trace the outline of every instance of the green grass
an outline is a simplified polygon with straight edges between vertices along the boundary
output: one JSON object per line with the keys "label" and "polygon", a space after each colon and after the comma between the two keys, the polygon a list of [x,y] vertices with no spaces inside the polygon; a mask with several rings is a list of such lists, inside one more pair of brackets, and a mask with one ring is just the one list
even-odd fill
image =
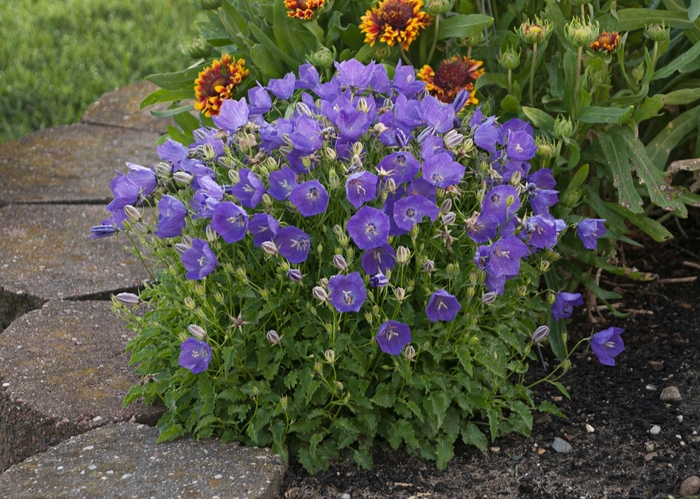
{"label": "green grass", "polygon": [[0,2],[0,143],[23,136],[33,131],[79,121],[87,106],[109,90],[140,81],[148,74],[180,70],[190,63],[177,47],[197,35],[194,20],[199,11],[186,0],[14,0]]}

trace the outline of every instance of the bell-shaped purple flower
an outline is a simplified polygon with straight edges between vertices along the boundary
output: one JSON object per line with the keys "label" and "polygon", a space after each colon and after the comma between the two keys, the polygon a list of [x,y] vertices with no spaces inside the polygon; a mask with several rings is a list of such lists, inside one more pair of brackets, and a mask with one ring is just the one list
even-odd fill
{"label": "bell-shaped purple flower", "polygon": [[580,221],[576,229],[576,233],[586,249],[593,250],[597,249],[597,239],[607,233],[604,225],[605,219],[592,219],[590,218]]}
{"label": "bell-shaped purple flower", "polygon": [[[549,207],[555,205],[559,200],[558,195],[558,191],[549,189],[540,189],[536,188],[536,189],[528,191],[530,202],[533,212],[538,215],[549,214]],[[529,186],[535,184],[527,184]]]}
{"label": "bell-shaped purple flower", "polygon": [[340,137],[343,142],[351,142],[356,140],[367,131],[371,123],[371,114],[354,108],[350,104],[341,109],[337,116],[336,123],[340,132]]}
{"label": "bell-shaped purple flower", "polygon": [[438,133],[445,133],[453,128],[455,116],[455,112],[453,107],[440,101],[435,97],[428,95],[420,102],[420,115],[427,126],[431,127]]}
{"label": "bell-shaped purple flower", "polygon": [[207,369],[212,358],[212,349],[206,342],[190,337],[185,340],[180,346],[181,352],[179,358],[179,365],[189,370],[194,374],[199,374]]}
{"label": "bell-shaped purple flower", "polygon": [[294,93],[296,77],[293,72],[289,72],[281,79],[270,79],[267,88],[273,95],[282,100],[288,100]]}
{"label": "bell-shaped purple flower", "polygon": [[241,168],[239,171],[239,182],[232,187],[232,194],[236,196],[241,205],[251,208],[255,208],[259,203],[262,197],[265,192],[265,188],[259,177],[249,169],[245,168]]}
{"label": "bell-shaped purple flower", "polygon": [[615,361],[614,357],[621,353],[625,348],[621,335],[624,331],[624,328],[611,327],[594,334],[591,339],[591,348],[598,359],[602,364],[610,366],[615,366]]}
{"label": "bell-shaped purple flower", "polygon": [[207,276],[213,271],[217,264],[217,260],[215,255],[205,240],[197,238],[192,240],[192,246],[182,254],[181,258],[186,270],[186,278],[193,280],[200,280]]}
{"label": "bell-shaped purple flower", "polygon": [[439,208],[431,201],[421,195],[413,195],[402,198],[394,203],[394,210],[393,217],[398,227],[409,232],[415,224],[420,224],[424,216],[428,216],[433,223],[436,220],[439,213]]}
{"label": "bell-shaped purple flower", "polygon": [[185,219],[187,211],[185,205],[178,199],[169,195],[165,195],[159,200],[158,205],[159,213],[155,233],[158,238],[168,238],[180,236],[185,226]]}
{"label": "bell-shaped purple flower", "polygon": [[214,209],[214,213],[212,217],[211,227],[217,233],[228,243],[233,243],[242,240],[245,236],[248,226],[249,218],[246,211],[232,202],[225,201],[218,204]]}
{"label": "bell-shaped purple flower", "polygon": [[259,247],[266,241],[273,241],[276,239],[280,225],[276,219],[270,215],[262,213],[258,213],[253,216],[248,225],[248,231],[253,235],[254,241],[254,246]]}
{"label": "bell-shaped purple flower", "polygon": [[442,188],[446,188],[460,183],[465,173],[465,167],[453,160],[449,153],[444,152],[435,155],[429,158],[424,162],[422,170],[422,178],[434,186]]}
{"label": "bell-shaped purple flower", "polygon": [[533,158],[537,150],[533,136],[525,131],[521,130],[514,131],[510,130],[507,137],[506,153],[510,159],[518,161],[527,161]]}
{"label": "bell-shaped purple flower", "polygon": [[573,307],[583,305],[584,303],[583,299],[580,293],[575,293],[561,292],[556,295],[555,300],[551,308],[552,315],[556,320],[565,319],[571,317],[573,313]]}
{"label": "bell-shaped purple flower", "polygon": [[166,141],[156,147],[157,152],[160,159],[166,161],[170,161],[175,168],[180,162],[188,157],[188,149],[181,143],[168,138]]}
{"label": "bell-shaped purple flower", "polygon": [[330,300],[334,307],[340,312],[358,312],[366,298],[366,292],[363,280],[358,271],[346,275],[341,274],[331,277],[328,282],[328,286]]}
{"label": "bell-shaped purple flower", "polygon": [[307,217],[323,213],[326,209],[329,201],[329,197],[327,192],[321,183],[317,180],[310,180],[294,187],[291,192],[289,198],[291,202],[299,211],[305,217]]}
{"label": "bell-shaped purple flower", "polygon": [[417,94],[423,90],[425,86],[425,83],[415,77],[415,70],[413,66],[407,65],[403,65],[401,60],[399,59],[394,75],[393,82],[393,87],[399,95],[403,95],[410,99],[415,98]]}
{"label": "bell-shaped purple flower", "polygon": [[379,209],[363,206],[347,221],[347,230],[356,245],[362,250],[376,248],[386,243],[388,239],[390,226],[389,217]]}
{"label": "bell-shaped purple flower", "polygon": [[236,132],[248,122],[249,109],[244,97],[239,100],[229,99],[224,100],[218,115],[212,116],[212,120],[219,129],[225,130],[231,134]]}
{"label": "bell-shaped purple flower", "polygon": [[519,274],[520,264],[520,259],[528,254],[528,248],[522,241],[515,236],[508,236],[493,243],[491,249],[491,256],[486,271],[496,277],[503,276],[511,277]]}
{"label": "bell-shaped purple flower", "polygon": [[377,247],[366,250],[363,255],[361,261],[362,267],[366,274],[370,275],[381,274],[385,274],[394,267],[396,260],[396,255],[391,245],[387,244],[383,244]]}
{"label": "bell-shaped purple flower", "polygon": [[109,237],[115,235],[117,232],[117,228],[114,224],[110,223],[103,223],[105,222],[109,222],[109,220],[105,220],[102,224],[91,227],[92,239],[97,239]]}
{"label": "bell-shaped purple flower", "polygon": [[498,126],[495,122],[495,117],[491,116],[482,123],[478,125],[474,133],[473,139],[475,144],[479,147],[489,152],[494,153],[496,152],[496,146],[499,136],[499,130]]}
{"label": "bell-shaped purple flower", "polygon": [[389,320],[380,325],[376,339],[382,351],[388,354],[395,355],[400,355],[405,345],[411,342],[412,338],[410,333],[410,329],[408,325],[394,320]]}
{"label": "bell-shaped purple flower", "polygon": [[423,196],[434,203],[436,203],[436,198],[437,190],[435,186],[431,184],[421,177],[417,177],[406,187],[406,195],[408,196],[412,195],[419,194]]}
{"label": "bell-shaped purple flower", "polygon": [[334,79],[337,79],[340,85],[344,87],[349,87],[356,90],[365,90],[369,85],[375,66],[373,60],[367,67],[357,60],[353,58],[342,62],[334,62],[337,72]]}
{"label": "bell-shaped purple flower", "polygon": [[542,249],[547,248],[552,248],[557,242],[558,236],[558,232],[557,222],[552,215],[547,214],[545,215],[536,215],[526,219],[523,223],[525,229],[521,234],[524,242],[536,248]]}
{"label": "bell-shaped purple flower", "polygon": [[266,89],[258,83],[258,85],[248,90],[249,110],[249,115],[262,115],[268,112],[272,107],[272,101]]}
{"label": "bell-shaped purple flower", "polygon": [[431,322],[442,321],[452,321],[462,307],[456,297],[441,289],[433,293],[425,310],[426,314]]}
{"label": "bell-shaped purple flower", "polygon": [[117,171],[118,176],[111,181],[110,185],[114,198],[107,206],[107,210],[113,212],[127,205],[135,205],[154,191],[157,186],[157,179],[154,171],[148,168],[135,164],[126,162],[129,171],[126,175]]}
{"label": "bell-shaped purple flower", "polygon": [[553,176],[553,172],[551,169],[543,168],[534,172],[527,177],[527,183],[531,183],[535,184],[536,188],[543,189],[553,189],[556,185],[556,181]]}
{"label": "bell-shaped purple flower", "polygon": [[320,76],[317,69],[313,65],[308,62],[298,67],[299,78],[295,81],[295,89],[302,89],[313,90],[320,84]]}
{"label": "bell-shaped purple flower", "polygon": [[269,185],[268,193],[274,198],[279,201],[283,201],[288,198],[293,188],[297,185],[296,174],[292,169],[284,165],[280,170],[275,170],[269,174]]}
{"label": "bell-shaped purple flower", "polygon": [[[481,206],[481,213],[486,217],[491,217],[496,219],[499,223],[503,223],[515,215],[520,207],[520,199],[514,186],[510,185],[500,185],[490,190],[483,199]],[[512,204],[509,204],[509,197],[511,197]]]}
{"label": "bell-shaped purple flower", "polygon": [[346,182],[345,188],[348,201],[357,209],[366,202],[374,200],[377,194],[378,177],[370,172],[366,171],[361,171],[350,175]]}
{"label": "bell-shaped purple flower", "polygon": [[406,151],[399,151],[387,155],[377,166],[377,171],[383,171],[388,173],[387,178],[393,178],[397,184],[406,183],[411,182],[420,169],[420,164],[416,158],[410,153]]}
{"label": "bell-shaped purple flower", "polygon": [[307,259],[311,244],[310,237],[303,231],[293,226],[287,226],[278,230],[276,241],[278,247],[279,253],[292,263],[299,263],[303,262]]}

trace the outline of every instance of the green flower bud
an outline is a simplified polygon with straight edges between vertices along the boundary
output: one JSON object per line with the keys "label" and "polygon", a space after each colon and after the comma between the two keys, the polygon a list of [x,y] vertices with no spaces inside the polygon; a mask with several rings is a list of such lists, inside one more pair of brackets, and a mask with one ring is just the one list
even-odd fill
{"label": "green flower bud", "polygon": [[178,338],[181,343],[185,341],[189,338],[188,334],[183,331],[178,334]]}
{"label": "green flower bud", "polygon": [[314,371],[315,371],[320,374],[324,373],[323,372],[323,365],[319,362],[318,361],[314,363]]}
{"label": "green flower bud", "polygon": [[469,276],[469,280],[472,285],[474,285],[478,283],[478,276],[477,272],[470,272]]}
{"label": "green flower bud", "polygon": [[550,268],[550,262],[547,260],[542,260],[540,263],[540,271],[544,273],[545,272]]}
{"label": "green flower bud", "polygon": [[199,283],[195,283],[193,286],[194,293],[201,297],[203,297],[206,293],[205,289],[203,285]]}
{"label": "green flower bud", "polygon": [[510,47],[506,46],[500,50],[498,61],[501,66],[505,69],[513,70],[518,68],[520,64],[520,51],[519,49],[516,51]]}
{"label": "green flower bud", "polygon": [[308,55],[309,62],[315,66],[319,67],[324,69],[332,67],[335,60],[333,52],[327,48],[323,47],[318,51],[312,54]]}
{"label": "green flower bud", "polygon": [[554,133],[555,137],[560,138],[566,138],[571,137],[574,131],[574,127],[572,121],[566,118],[559,114],[555,120],[554,127]]}
{"label": "green flower bud", "polygon": [[553,305],[556,300],[556,295],[553,293],[548,293],[547,296],[547,302],[550,306]]}
{"label": "green flower bud", "polygon": [[432,16],[435,16],[449,12],[452,8],[455,0],[425,0],[424,7],[425,11]]}
{"label": "green flower bud", "polygon": [[326,147],[325,150],[326,155],[328,159],[333,160],[334,160],[337,158],[337,154],[335,150],[329,147]]}
{"label": "green flower bud", "polygon": [[404,289],[400,287],[396,287],[395,289],[394,287],[394,292],[395,296],[398,301],[403,301],[405,298],[405,291]]}
{"label": "green flower bud", "polygon": [[572,191],[567,190],[562,197],[561,202],[564,206],[569,207],[573,207],[578,201],[581,195],[581,189],[576,189]]}
{"label": "green flower bud", "polygon": [[643,62],[639,64],[639,65],[632,69],[631,73],[633,78],[637,83],[641,81],[644,76],[645,72],[645,63]]}
{"label": "green flower bud", "polygon": [[201,319],[203,319],[203,321],[206,317],[206,315],[203,309],[201,308],[196,308],[194,311],[195,315]]}
{"label": "green flower bud", "polygon": [[459,44],[468,47],[475,47],[483,43],[485,39],[485,36],[483,30],[478,33],[474,35],[460,39]]}
{"label": "green flower bud", "polygon": [[541,136],[535,137],[535,143],[537,148],[536,155],[537,157],[545,159],[549,159],[553,157],[554,153],[554,145],[550,143],[547,139]]}
{"label": "green flower bud", "polygon": [[335,168],[330,168],[329,171],[329,180],[330,186],[334,189],[338,188],[339,187],[341,182],[340,179],[335,170]]}
{"label": "green flower bud", "polygon": [[222,304],[224,303],[225,299],[223,295],[220,291],[216,291],[214,294],[214,299],[215,299],[217,303]]}
{"label": "green flower bud", "polygon": [[284,396],[280,398],[280,405],[282,408],[285,412],[288,406],[288,397],[286,396]]}
{"label": "green flower bud", "polygon": [[670,38],[670,27],[666,29],[664,21],[662,24],[652,24],[646,27],[644,33],[645,36],[655,42],[662,43],[667,42]]}
{"label": "green flower bud", "polygon": [[206,59],[212,54],[213,47],[206,42],[203,37],[198,37],[187,43],[180,46],[180,49],[185,56],[193,60]]}
{"label": "green flower bud", "polygon": [[185,308],[191,311],[195,309],[196,308],[196,304],[194,300],[190,297],[189,296],[184,298],[184,302]]}
{"label": "green flower bud", "polygon": [[469,287],[467,290],[467,295],[468,299],[472,299],[475,295],[476,289],[473,287]]}
{"label": "green flower bud", "polygon": [[234,169],[232,169],[228,171],[228,176],[231,181],[235,184],[239,182],[240,180],[240,176],[238,171]]}
{"label": "green flower bud", "polygon": [[574,17],[571,22],[565,26],[565,35],[568,41],[578,47],[587,47],[599,36],[599,24],[597,21],[594,23],[588,22],[586,23],[584,18]]}
{"label": "green flower bud", "polygon": [[527,21],[523,23],[517,28],[516,32],[525,43],[532,44],[541,44],[548,40],[553,31],[551,22],[547,20],[542,20],[538,17],[536,17],[534,22]]}
{"label": "green flower bud", "polygon": [[366,320],[369,324],[370,326],[373,325],[373,315],[369,312],[365,312],[364,316]]}
{"label": "green flower bud", "polygon": [[217,239],[218,238],[218,234],[214,231],[210,224],[208,225],[205,230],[206,237],[207,239],[210,243],[214,243]]}
{"label": "green flower bud", "polygon": [[416,354],[414,347],[412,345],[408,345],[404,350],[403,354],[404,354],[405,358],[410,361],[414,359]]}
{"label": "green flower bud", "polygon": [[334,350],[330,349],[329,349],[324,352],[324,356],[326,360],[329,364],[334,364],[335,360],[335,354]]}
{"label": "green flower bud", "polygon": [[344,390],[344,386],[341,381],[335,380],[334,379],[334,383],[336,387],[337,387],[339,391],[343,391]]}

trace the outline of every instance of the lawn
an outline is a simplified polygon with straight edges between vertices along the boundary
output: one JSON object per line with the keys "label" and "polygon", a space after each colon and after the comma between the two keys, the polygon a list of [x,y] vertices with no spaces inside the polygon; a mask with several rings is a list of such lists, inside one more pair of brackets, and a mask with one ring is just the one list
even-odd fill
{"label": "lawn", "polygon": [[180,70],[190,63],[178,47],[198,34],[193,21],[200,12],[186,0],[21,0],[0,2],[0,143],[23,136],[35,130],[77,122],[88,105],[109,90],[137,82],[152,73]]}

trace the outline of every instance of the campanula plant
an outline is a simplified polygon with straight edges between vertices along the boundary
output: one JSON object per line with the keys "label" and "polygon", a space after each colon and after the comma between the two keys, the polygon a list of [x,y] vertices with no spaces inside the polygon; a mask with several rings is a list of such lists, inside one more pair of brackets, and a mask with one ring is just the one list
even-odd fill
{"label": "campanula plant", "polygon": [[[489,440],[509,432],[530,433],[534,410],[558,412],[551,403],[536,404],[524,378],[535,344],[547,338],[546,320],[564,321],[582,297],[541,288],[541,276],[558,257],[556,246],[563,232],[575,229],[548,212],[558,201],[552,172],[531,165],[535,150],[532,127],[518,118],[502,123],[476,109],[466,116],[463,109],[470,96],[463,90],[450,105],[425,92],[424,84],[404,85],[416,72],[406,65],[392,82],[383,66],[350,60],[337,64],[335,77],[325,83],[310,64],[289,79],[293,92],[255,85],[244,99],[224,99],[211,127],[198,128],[189,148],[169,139],[157,147],[161,161],[152,168],[132,165],[112,183],[111,216],[93,229],[94,237],[128,234],[153,277],[140,294],[115,297],[115,306],[137,334],[128,347],[139,374],[147,380],[131,389],[124,403],[140,398],[149,403],[163,402],[167,410],[159,423],[162,442],[190,432],[198,438],[213,436],[271,448],[286,458],[292,453],[311,472],[325,467],[345,449],[360,466],[371,466],[371,448],[380,439],[446,466],[458,438],[485,451]],[[597,336],[593,348],[607,365],[621,351],[619,335]],[[606,233],[601,221],[579,222],[582,251]],[[555,381],[562,372],[561,367],[536,381]],[[140,301],[148,306],[138,315],[131,308]]]}

